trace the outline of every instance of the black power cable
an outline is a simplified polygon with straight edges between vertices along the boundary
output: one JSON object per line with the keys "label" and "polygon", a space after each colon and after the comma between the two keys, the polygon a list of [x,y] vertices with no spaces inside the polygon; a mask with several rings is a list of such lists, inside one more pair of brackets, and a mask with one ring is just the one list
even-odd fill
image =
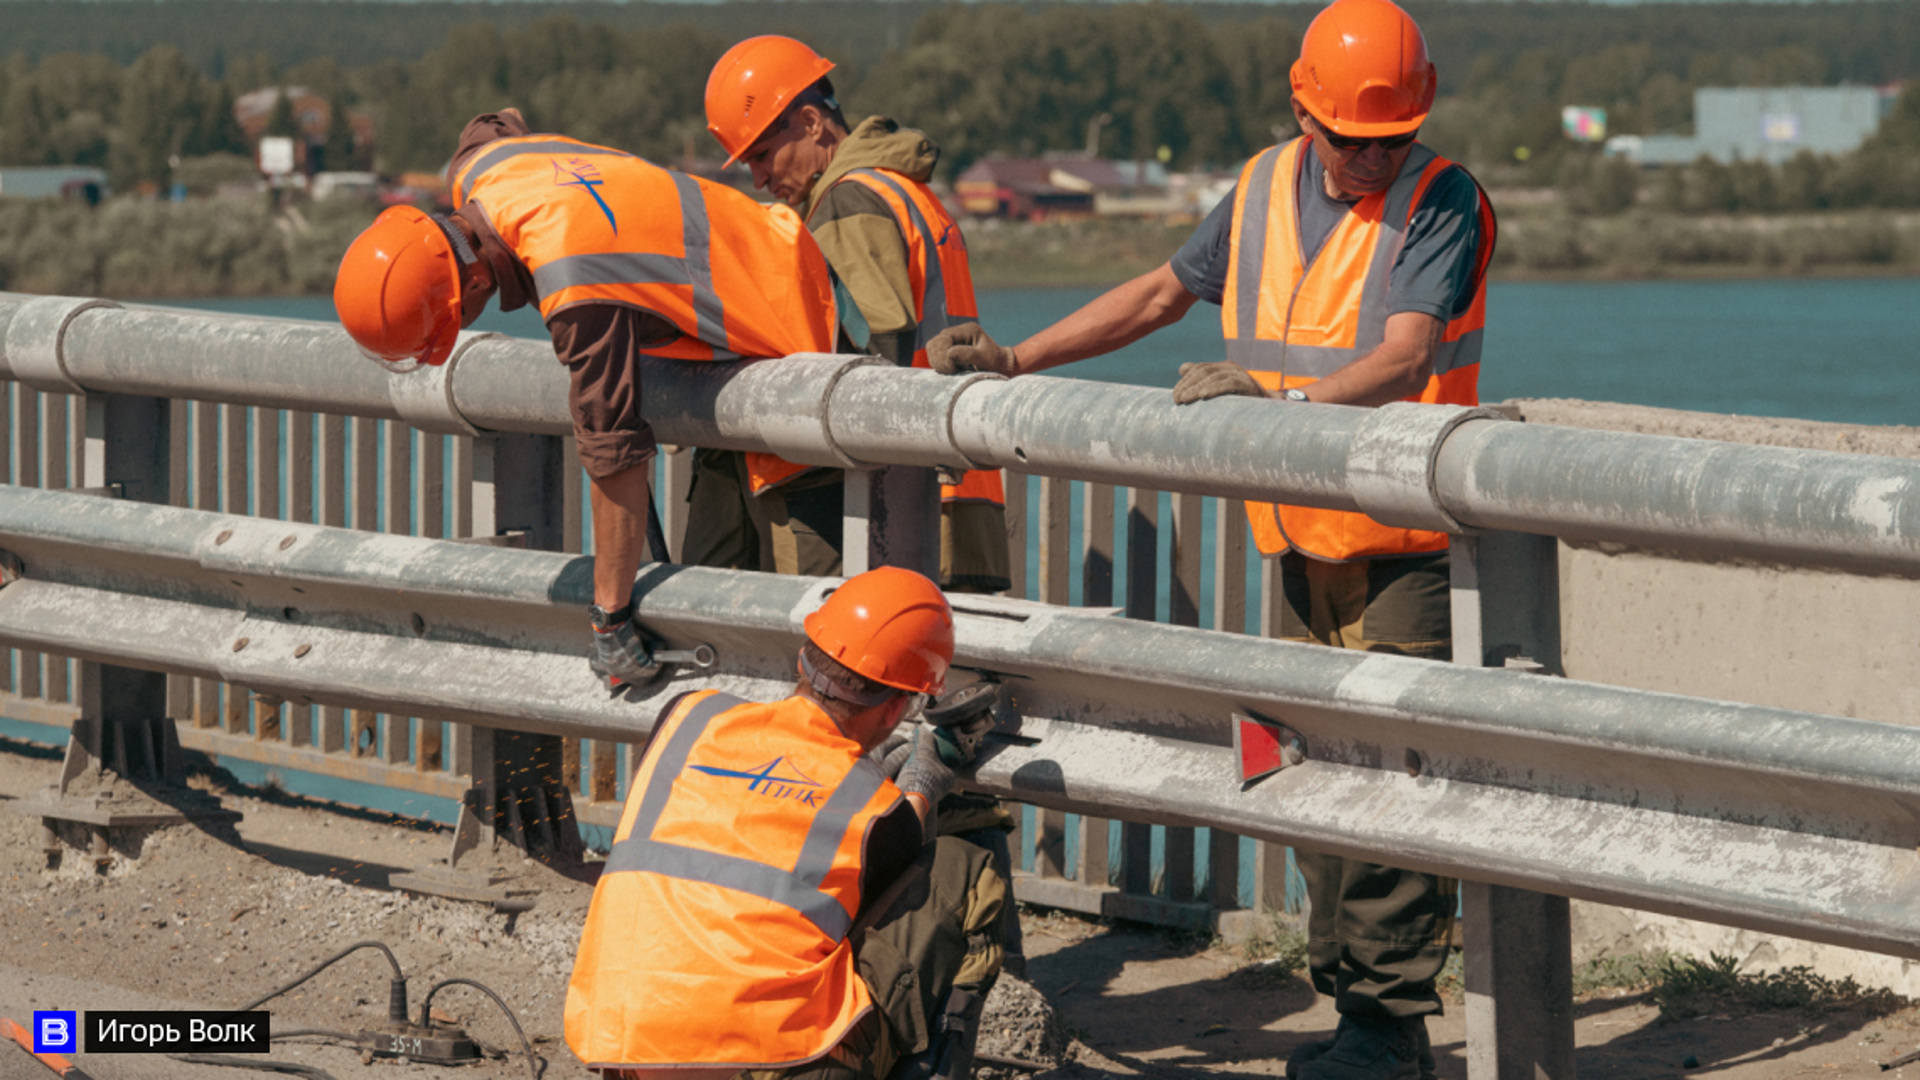
{"label": "black power cable", "polygon": [[394,972],[390,985],[389,1019],[402,1024],[407,1023],[406,994],[406,978],[391,949],[381,941],[365,940],[352,944],[291,982],[233,1011],[247,1012],[298,987],[339,961],[363,948],[374,948],[382,951]]}
{"label": "black power cable", "polygon": [[169,1059],[192,1064],[249,1069],[256,1071],[274,1072],[310,1078],[310,1080],[337,1080],[330,1073],[318,1068],[297,1063],[249,1057],[213,1054],[168,1054]]}
{"label": "black power cable", "polygon": [[430,1027],[430,1004],[436,993],[443,988],[454,985],[465,985],[479,990],[493,1000],[506,1015],[521,1043],[528,1065],[530,1080],[540,1080],[535,1058],[530,1044],[513,1011],[498,994],[477,981],[459,977],[454,977],[441,980],[429,989],[422,1001],[420,1027]]}

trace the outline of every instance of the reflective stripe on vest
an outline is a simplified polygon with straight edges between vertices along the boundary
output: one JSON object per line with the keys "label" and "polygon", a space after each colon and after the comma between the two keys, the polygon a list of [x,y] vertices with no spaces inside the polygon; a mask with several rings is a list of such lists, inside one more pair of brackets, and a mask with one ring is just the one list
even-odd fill
{"label": "reflective stripe on vest", "polygon": [[[1303,138],[1262,152],[1246,165],[1236,189],[1222,317],[1227,358],[1247,368],[1268,390],[1307,386],[1374,350],[1383,342],[1391,305],[1391,277],[1414,214],[1434,180],[1454,165],[1417,143],[1389,189],[1353,203],[1308,264],[1303,255],[1296,209],[1298,186],[1305,178]],[[1444,550],[1447,534],[1388,527],[1356,513],[1248,503],[1249,521],[1261,552],[1271,555],[1291,549],[1328,561]],[[1485,313],[1485,267],[1495,241],[1495,223],[1484,194],[1480,195],[1480,264],[1467,310],[1448,321],[1426,386],[1411,401],[1475,405]]]}
{"label": "reflective stripe on vest", "polygon": [[737,1069],[783,1068],[820,1058],[873,1008],[873,995],[859,974],[848,931],[861,902],[866,839],[878,819],[904,805],[904,797],[816,705],[800,697],[763,705],[704,690],[682,698],[659,723],[636,771],[580,936],[565,1006],[566,1042],[591,1069],[724,1065]]}
{"label": "reflective stripe on vest", "polygon": [[[839,318],[832,277],[816,243],[789,209],[764,207],[738,192],[660,167],[623,152],[549,134],[499,140],[482,147],[454,180],[456,200],[475,204],[531,275],[543,318],[575,303],[614,303],[653,312],[680,330],[680,336],[641,351],[677,360],[727,360],[834,351]],[[813,468],[752,451],[745,456],[756,494]]]}
{"label": "reflective stripe on vest", "polygon": [[682,880],[701,881],[757,896],[788,907],[807,918],[833,943],[843,940],[852,920],[838,900],[820,890],[845,832],[860,809],[879,791],[886,777],[870,759],[863,757],[816,813],[796,864],[790,871],[740,858],[655,841],[651,838],[675,780],[687,767],[687,755],[716,715],[746,702],[718,692],[695,705],[680,722],[657,762],[630,835],[611,849],[602,874],[644,871]]}
{"label": "reflective stripe on vest", "polygon": [[[912,367],[929,368],[927,344],[942,331],[961,322],[977,319],[978,311],[964,239],[955,221],[925,184],[889,170],[861,167],[847,172],[835,183],[854,182],[873,190],[891,210],[908,248],[910,284],[914,289],[916,327]],[[976,470],[963,473],[958,485],[942,485],[942,503],[983,502],[1004,506],[1004,485],[999,470]]]}

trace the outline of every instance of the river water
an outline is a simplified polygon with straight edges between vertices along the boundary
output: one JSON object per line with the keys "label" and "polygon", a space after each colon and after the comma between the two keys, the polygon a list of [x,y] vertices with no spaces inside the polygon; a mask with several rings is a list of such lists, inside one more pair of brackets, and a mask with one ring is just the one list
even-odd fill
{"label": "river water", "polygon": [[[1573,397],[1703,411],[1868,424],[1920,424],[1920,278],[1492,284],[1480,393],[1487,402],[1517,397]],[[1183,321],[1113,355],[1055,371],[1051,374],[1171,387],[1180,363],[1222,358],[1217,310],[1200,304]],[[984,326],[1005,344],[1018,341],[1094,298],[1097,288],[986,290],[979,297]],[[177,306],[310,319],[333,319],[329,297],[167,301]],[[536,312],[527,308],[506,316],[491,309],[477,327],[527,337],[545,336]]]}

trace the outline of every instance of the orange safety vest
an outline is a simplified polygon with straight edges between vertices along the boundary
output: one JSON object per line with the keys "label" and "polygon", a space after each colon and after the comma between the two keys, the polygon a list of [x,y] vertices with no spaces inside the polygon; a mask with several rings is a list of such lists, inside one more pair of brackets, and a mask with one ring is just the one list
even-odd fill
{"label": "orange safety vest", "polygon": [[863,843],[871,824],[902,801],[902,793],[819,706],[799,696],[764,705],[707,690],[685,696],[657,726],[631,788],[585,923],[564,1007],[565,1041],[593,1069],[716,1066],[749,1069],[785,1068],[816,1059],[836,1045],[874,1005],[846,937],[860,904]]}
{"label": "orange safety vest", "polygon": [[[503,242],[531,273],[543,319],[578,303],[615,303],[643,309],[674,324],[681,336],[642,352],[682,360],[727,360],[834,351],[838,321],[831,273],[814,240],[790,209],[765,207],[736,190],[663,168],[620,151],[550,134],[499,139],[484,145],[460,171],[452,186],[456,205],[475,201]],[[756,493],[811,468],[762,453],[749,453],[748,470]]]}
{"label": "orange safety vest", "polygon": [[[1359,200],[1333,230],[1310,265],[1304,264],[1297,218],[1296,186],[1304,173],[1301,138],[1260,153],[1245,166],[1236,190],[1222,316],[1227,358],[1246,368],[1269,390],[1308,386],[1381,345],[1389,312],[1390,276],[1414,213],[1434,179],[1454,164],[1417,143],[1389,189]],[[1268,556],[1292,549],[1327,562],[1446,549],[1447,534],[1386,526],[1358,513],[1249,502],[1246,509],[1257,545]],[[1471,302],[1466,312],[1448,322],[1426,387],[1409,401],[1475,406],[1485,313],[1485,271],[1494,247],[1496,224],[1489,201],[1480,193],[1481,240]]]}
{"label": "orange safety vest", "polygon": [[[977,320],[978,312],[964,237],[945,207],[925,184],[889,169],[862,168],[849,171],[835,183],[854,182],[873,190],[891,210],[908,247],[908,273],[915,302],[916,334],[912,367],[928,368],[927,344],[942,331],[962,321]],[[1004,505],[1004,488],[999,470],[966,471],[959,485],[942,485],[943,503],[973,501]]]}

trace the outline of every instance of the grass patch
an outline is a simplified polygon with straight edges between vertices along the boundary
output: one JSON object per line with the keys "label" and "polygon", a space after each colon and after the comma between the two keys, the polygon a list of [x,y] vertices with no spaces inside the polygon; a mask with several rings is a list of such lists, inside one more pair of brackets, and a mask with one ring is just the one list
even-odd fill
{"label": "grass patch", "polygon": [[1882,1016],[1897,1012],[1910,1003],[1890,990],[1862,988],[1851,976],[1836,981],[1816,974],[1805,965],[1762,974],[1742,973],[1737,957],[1711,953],[1705,961],[1688,957],[1666,956],[1659,961],[1651,987],[1652,1000],[1659,1006],[1662,1020],[1675,1020],[1704,1015],[1724,1015],[1777,1011],[1800,1011],[1814,1016],[1845,1010]]}
{"label": "grass patch", "polygon": [[1276,914],[1268,914],[1254,934],[1239,944],[1239,950],[1246,961],[1289,973],[1304,969],[1307,961],[1307,938],[1296,927],[1292,918]]}
{"label": "grass patch", "polygon": [[1611,990],[1637,991],[1649,988],[1659,979],[1662,966],[1674,960],[1672,954],[1659,952],[1650,954],[1635,953],[1597,956],[1589,960],[1572,974],[1573,992],[1577,999]]}

